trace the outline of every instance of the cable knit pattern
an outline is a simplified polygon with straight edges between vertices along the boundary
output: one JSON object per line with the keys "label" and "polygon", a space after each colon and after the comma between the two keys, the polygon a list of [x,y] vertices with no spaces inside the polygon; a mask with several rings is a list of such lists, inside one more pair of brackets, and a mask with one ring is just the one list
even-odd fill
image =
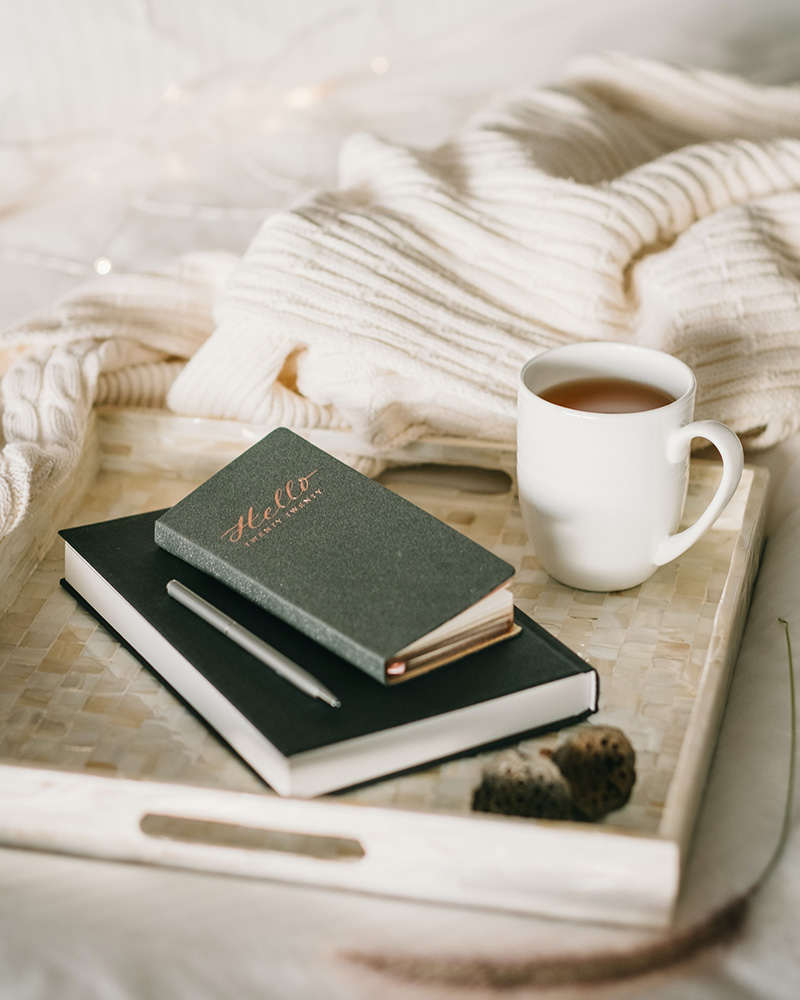
{"label": "cable knit pattern", "polygon": [[3,335],[2,345],[31,344],[32,350],[14,362],[0,384],[2,407],[3,448],[0,457],[0,535],[6,534],[20,521],[37,492],[58,482],[77,464],[91,407],[97,400],[126,405],[160,406],[178,370],[213,330],[212,304],[215,293],[234,261],[227,254],[189,256],[158,273],[122,275],[87,284],[45,313]]}
{"label": "cable knit pattern", "polygon": [[545,347],[575,339],[614,339],[649,344],[677,354],[695,368],[699,380],[698,417],[726,420],[754,447],[772,444],[800,426],[800,339],[799,333],[800,91],[794,88],[760,88],[735,79],[623,57],[579,59],[560,87],[527,92],[478,116],[458,138],[431,152],[394,147],[368,135],[355,135],[341,151],[340,190],[321,193],[266,221],[234,272],[217,308],[218,329],[179,375],[169,394],[170,405],[181,411],[262,421],[351,426],[375,446],[389,448],[429,431],[513,440],[517,375],[523,360]]}
{"label": "cable knit pattern", "polygon": [[0,349],[24,344],[30,351],[14,363],[2,383],[4,446],[0,460],[0,533],[17,524],[36,490],[58,479],[75,462],[92,402],[168,406],[181,413],[296,426],[350,427],[377,449],[390,449],[428,432],[513,441],[517,372],[526,358],[547,347],[577,339],[613,339],[655,346],[684,358],[699,376],[697,417],[723,419],[752,447],[766,447],[800,429],[800,89],[756,87],[741,80],[618,56],[579,59],[558,87],[529,90],[480,114],[452,141],[432,151],[410,150],[358,133],[341,150],[339,188],[317,193],[266,220],[239,262],[227,255],[191,255],[159,273],[109,277],[80,288],[44,314],[4,335]]}

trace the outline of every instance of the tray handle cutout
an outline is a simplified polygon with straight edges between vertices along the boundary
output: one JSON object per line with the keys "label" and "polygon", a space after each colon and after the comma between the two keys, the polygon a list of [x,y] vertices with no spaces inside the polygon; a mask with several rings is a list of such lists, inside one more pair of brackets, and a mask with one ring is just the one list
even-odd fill
{"label": "tray handle cutout", "polygon": [[381,484],[390,488],[402,488],[408,485],[422,485],[433,489],[457,491],[469,494],[507,496],[513,488],[512,477],[505,470],[474,465],[460,465],[430,462],[407,465],[391,465],[376,477]]}
{"label": "tray handle cutout", "polygon": [[157,813],[146,813],[140,821],[140,830],[149,837],[226,848],[285,853],[329,861],[352,862],[364,858],[366,853],[359,841],[349,838],[285,831],[212,820],[201,819]]}

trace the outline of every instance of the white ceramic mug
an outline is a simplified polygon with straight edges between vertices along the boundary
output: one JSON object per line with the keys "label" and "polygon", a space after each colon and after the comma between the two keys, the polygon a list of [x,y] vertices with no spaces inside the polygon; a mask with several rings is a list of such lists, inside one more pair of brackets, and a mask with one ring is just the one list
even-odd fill
{"label": "white ceramic mug", "polygon": [[[613,342],[574,343],[546,351],[529,360],[520,372],[517,437],[517,478],[523,520],[539,561],[554,578],[574,588],[597,591],[626,589],[640,584],[658,568],[680,555],[712,525],[734,495],[744,464],[741,445],[735,433],[721,422],[706,420],[692,422],[697,382],[689,366],[664,352]],[[641,382],[665,391],[675,400],[652,409],[620,413],[586,412],[547,401],[538,394],[572,379],[615,377]],[[698,521],[678,533],[687,488],[691,441],[701,437],[711,442],[722,456],[722,476],[715,494]]]}

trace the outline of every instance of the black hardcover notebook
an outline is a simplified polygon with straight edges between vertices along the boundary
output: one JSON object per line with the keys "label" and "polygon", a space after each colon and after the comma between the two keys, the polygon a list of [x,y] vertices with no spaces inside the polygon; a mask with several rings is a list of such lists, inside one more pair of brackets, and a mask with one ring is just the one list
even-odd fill
{"label": "black hardcover notebook", "polygon": [[513,599],[507,587],[514,567],[446,524],[287,429],[282,427],[267,435],[160,517],[154,529],[158,545],[230,586],[382,682],[394,684],[514,634]]}
{"label": "black hardcover notebook", "polygon": [[[64,530],[65,582],[72,591],[281,795],[309,796],[343,788],[521,734],[574,721],[597,710],[598,681],[595,670],[529,618],[515,611],[520,634],[400,685],[383,686],[324,647],[204,573],[157,547],[152,536],[158,511]],[[167,595],[166,584],[174,577],[308,670],[340,697],[340,709],[304,694]]]}

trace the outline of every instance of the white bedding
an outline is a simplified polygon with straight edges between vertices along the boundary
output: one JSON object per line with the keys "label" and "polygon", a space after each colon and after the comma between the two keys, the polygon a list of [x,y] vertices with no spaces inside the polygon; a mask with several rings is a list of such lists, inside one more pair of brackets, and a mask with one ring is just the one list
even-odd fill
{"label": "white bedding", "polygon": [[[339,144],[355,129],[372,130],[400,142],[430,145],[449,135],[470,112],[520,85],[555,79],[571,57],[609,48],[782,83],[800,79],[800,6],[793,0],[527,0],[375,0],[286,2],[235,0],[36,0],[15,6],[6,0],[0,14],[0,327],[9,328],[92,277],[148,269],[198,249],[241,255],[264,218],[314,187],[332,183]],[[559,949],[624,946],[640,939],[632,933],[283,886],[5,850],[0,851],[0,998],[12,1000],[273,997],[338,1000],[456,996],[464,991],[404,982],[364,971],[341,956],[354,942],[365,951],[519,958]],[[796,437],[750,457],[773,472],[769,535],[681,904],[681,925],[748,887],[768,856],[776,838],[787,777],[789,721],[785,639],[777,618],[787,618],[800,650],[800,439]],[[577,996],[726,1000],[732,997],[794,1000],[800,987],[800,940],[795,929],[800,900],[800,829],[796,820],[784,855],[770,882],[752,900],[740,939],[656,976],[580,991]]]}

